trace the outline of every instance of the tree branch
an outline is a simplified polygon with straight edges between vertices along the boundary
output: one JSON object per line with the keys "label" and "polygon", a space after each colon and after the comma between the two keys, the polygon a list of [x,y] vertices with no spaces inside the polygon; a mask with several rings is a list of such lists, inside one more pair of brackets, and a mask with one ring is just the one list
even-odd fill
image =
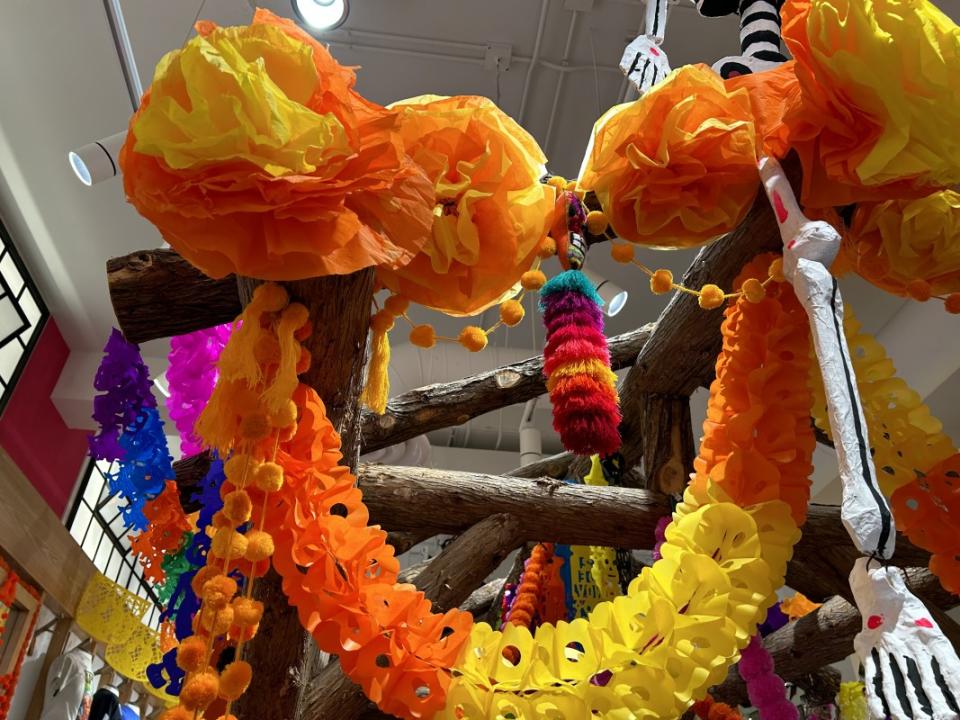
{"label": "tree branch", "polygon": [[218,280],[211,279],[194,267],[173,250],[158,249],[140,251],[108,260],[106,264],[108,286],[118,325],[128,340],[135,343],[187,333],[232,321],[242,311],[235,278],[231,276]]}
{"label": "tree branch", "polygon": [[[853,638],[862,629],[861,617],[856,607],[840,596],[834,596],[816,611],[783,627],[765,638],[764,644],[773,657],[777,674],[787,681],[812,673],[824,666],[842,660],[852,653]],[[741,704],[747,702],[746,688],[734,666],[729,672],[726,680],[711,692],[719,700]],[[908,572],[910,588],[921,598],[938,596],[942,591],[938,579],[925,569],[911,568]],[[950,595],[950,602],[954,605],[960,603],[960,599]]]}
{"label": "tree branch", "polygon": [[[523,361],[448,383],[430,385],[415,389],[390,399],[382,416],[365,410],[362,418],[363,452],[371,452],[431,431],[461,424],[477,416],[511,405],[525,402],[546,393],[542,354]],[[609,339],[612,367],[616,370],[632,365],[638,354],[655,329],[649,324],[638,329]]]}

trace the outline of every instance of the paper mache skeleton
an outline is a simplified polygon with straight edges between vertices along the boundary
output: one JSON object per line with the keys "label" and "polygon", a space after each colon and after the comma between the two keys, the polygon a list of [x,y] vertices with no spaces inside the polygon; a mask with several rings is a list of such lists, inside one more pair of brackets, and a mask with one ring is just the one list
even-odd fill
{"label": "paper mache skeleton", "polygon": [[809,317],[814,346],[823,377],[830,424],[838,456],[843,492],[841,518],[856,547],[864,555],[855,564],[849,581],[863,620],[863,629],[855,639],[855,649],[864,670],[868,704],[872,717],[923,720],[947,720],[960,718],[960,659],[924,605],[908,590],[898,568],[886,567],[878,560],[892,557],[896,535],[892,511],[878,484],[855,377],[843,329],[843,306],[839,288],[829,269],[840,247],[840,234],[826,222],[808,220],[802,212],[791,187],[778,162],[770,157],[760,160],[760,174],[778,222],[783,242],[784,275],[791,282]]}
{"label": "paper mache skeleton", "polygon": [[[713,69],[724,78],[759,72],[778,66],[787,60],[781,49],[781,26],[780,9],[784,0],[694,0],[698,12],[705,17],[719,17],[736,14],[740,17],[739,39],[742,55],[725,57],[714,64]],[[665,36],[668,5],[667,0],[646,0],[645,33],[628,43],[621,60],[620,68],[641,95],[666,77],[671,71],[668,59],[661,46]]]}

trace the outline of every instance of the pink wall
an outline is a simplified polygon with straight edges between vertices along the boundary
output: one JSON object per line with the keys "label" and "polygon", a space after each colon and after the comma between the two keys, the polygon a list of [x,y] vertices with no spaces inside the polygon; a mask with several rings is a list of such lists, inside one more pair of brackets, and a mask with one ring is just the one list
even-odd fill
{"label": "pink wall", "polygon": [[0,420],[0,444],[41,494],[56,514],[63,514],[85,459],[87,451],[86,431],[69,429],[65,424],[50,398],[62,369],[69,355],[69,349],[53,318],[49,318],[31,354]]}

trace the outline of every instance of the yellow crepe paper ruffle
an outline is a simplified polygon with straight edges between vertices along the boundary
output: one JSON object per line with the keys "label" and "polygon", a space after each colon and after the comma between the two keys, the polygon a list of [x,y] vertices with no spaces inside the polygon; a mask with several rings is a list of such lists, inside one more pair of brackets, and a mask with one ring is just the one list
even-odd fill
{"label": "yellow crepe paper ruffle", "polygon": [[290,21],[258,9],[250,26],[220,28],[209,22],[198,23],[198,35],[159,61],[152,84],[133,119],[120,159],[127,196],[141,214],[155,224],[172,247],[208,275],[219,278],[231,273],[267,279],[286,280],[350,272],[373,265],[407,263],[426,241],[432,220],[433,188],[422,171],[404,154],[396,130],[396,115],[362,98],[354,89],[354,71],[340,66],[323,46]]}
{"label": "yellow crepe paper ruffle", "polygon": [[[844,307],[844,330],[849,347],[873,452],[873,458],[882,491],[889,497],[898,488],[916,480],[918,472],[923,473],[955,453],[956,449],[948,436],[943,433],[941,422],[933,416],[921,396],[897,375],[892,361],[874,337],[863,330],[850,307]],[[813,417],[817,427],[829,435],[830,431],[822,379],[818,366],[814,365],[811,374],[811,384],[814,392]]]}
{"label": "yellow crepe paper ruffle", "polygon": [[667,248],[701,245],[738,226],[754,201],[760,183],[756,166],[757,140],[750,98],[746,89],[729,90],[711,69],[702,65],[689,65],[677,70],[635,102],[615,107],[597,121],[578,185],[579,189],[594,191],[618,237],[645,245]]}
{"label": "yellow crepe paper ruffle", "polygon": [[848,264],[860,275],[878,287],[897,295],[908,296],[916,292],[911,285],[918,282],[927,295],[941,296],[960,291],[960,195],[950,189],[912,200],[891,200],[880,203],[862,203],[857,206],[850,229],[844,235],[842,252]]}
{"label": "yellow crepe paper ruffle", "polygon": [[841,720],[869,720],[870,716],[866,698],[864,684],[860,682],[845,682],[841,684],[837,699],[839,707]]}
{"label": "yellow crepe paper ruffle", "polygon": [[928,0],[789,0],[782,9],[784,41],[794,58],[803,99],[786,118],[791,130],[791,144],[799,152],[804,168],[804,205],[833,206],[864,200],[916,196],[960,182],[960,137],[955,133],[960,121],[960,29]]}
{"label": "yellow crepe paper ruffle", "polygon": [[379,268],[378,277],[388,288],[415,302],[457,316],[475,314],[517,293],[521,275],[533,265],[554,207],[556,190],[540,181],[545,172],[545,156],[531,135],[488,99],[474,96],[445,97],[426,95],[395,103],[391,108],[399,113],[400,133],[406,151],[426,173],[436,190],[432,233],[419,255],[402,268]]}

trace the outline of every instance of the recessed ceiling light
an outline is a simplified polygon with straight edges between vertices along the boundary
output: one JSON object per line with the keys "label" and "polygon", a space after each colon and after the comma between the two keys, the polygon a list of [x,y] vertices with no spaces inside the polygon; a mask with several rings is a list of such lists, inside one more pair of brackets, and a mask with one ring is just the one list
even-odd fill
{"label": "recessed ceiling light", "polygon": [[348,0],[292,0],[293,9],[300,21],[310,29],[316,31],[323,31],[335,28],[344,22],[349,12]]}

